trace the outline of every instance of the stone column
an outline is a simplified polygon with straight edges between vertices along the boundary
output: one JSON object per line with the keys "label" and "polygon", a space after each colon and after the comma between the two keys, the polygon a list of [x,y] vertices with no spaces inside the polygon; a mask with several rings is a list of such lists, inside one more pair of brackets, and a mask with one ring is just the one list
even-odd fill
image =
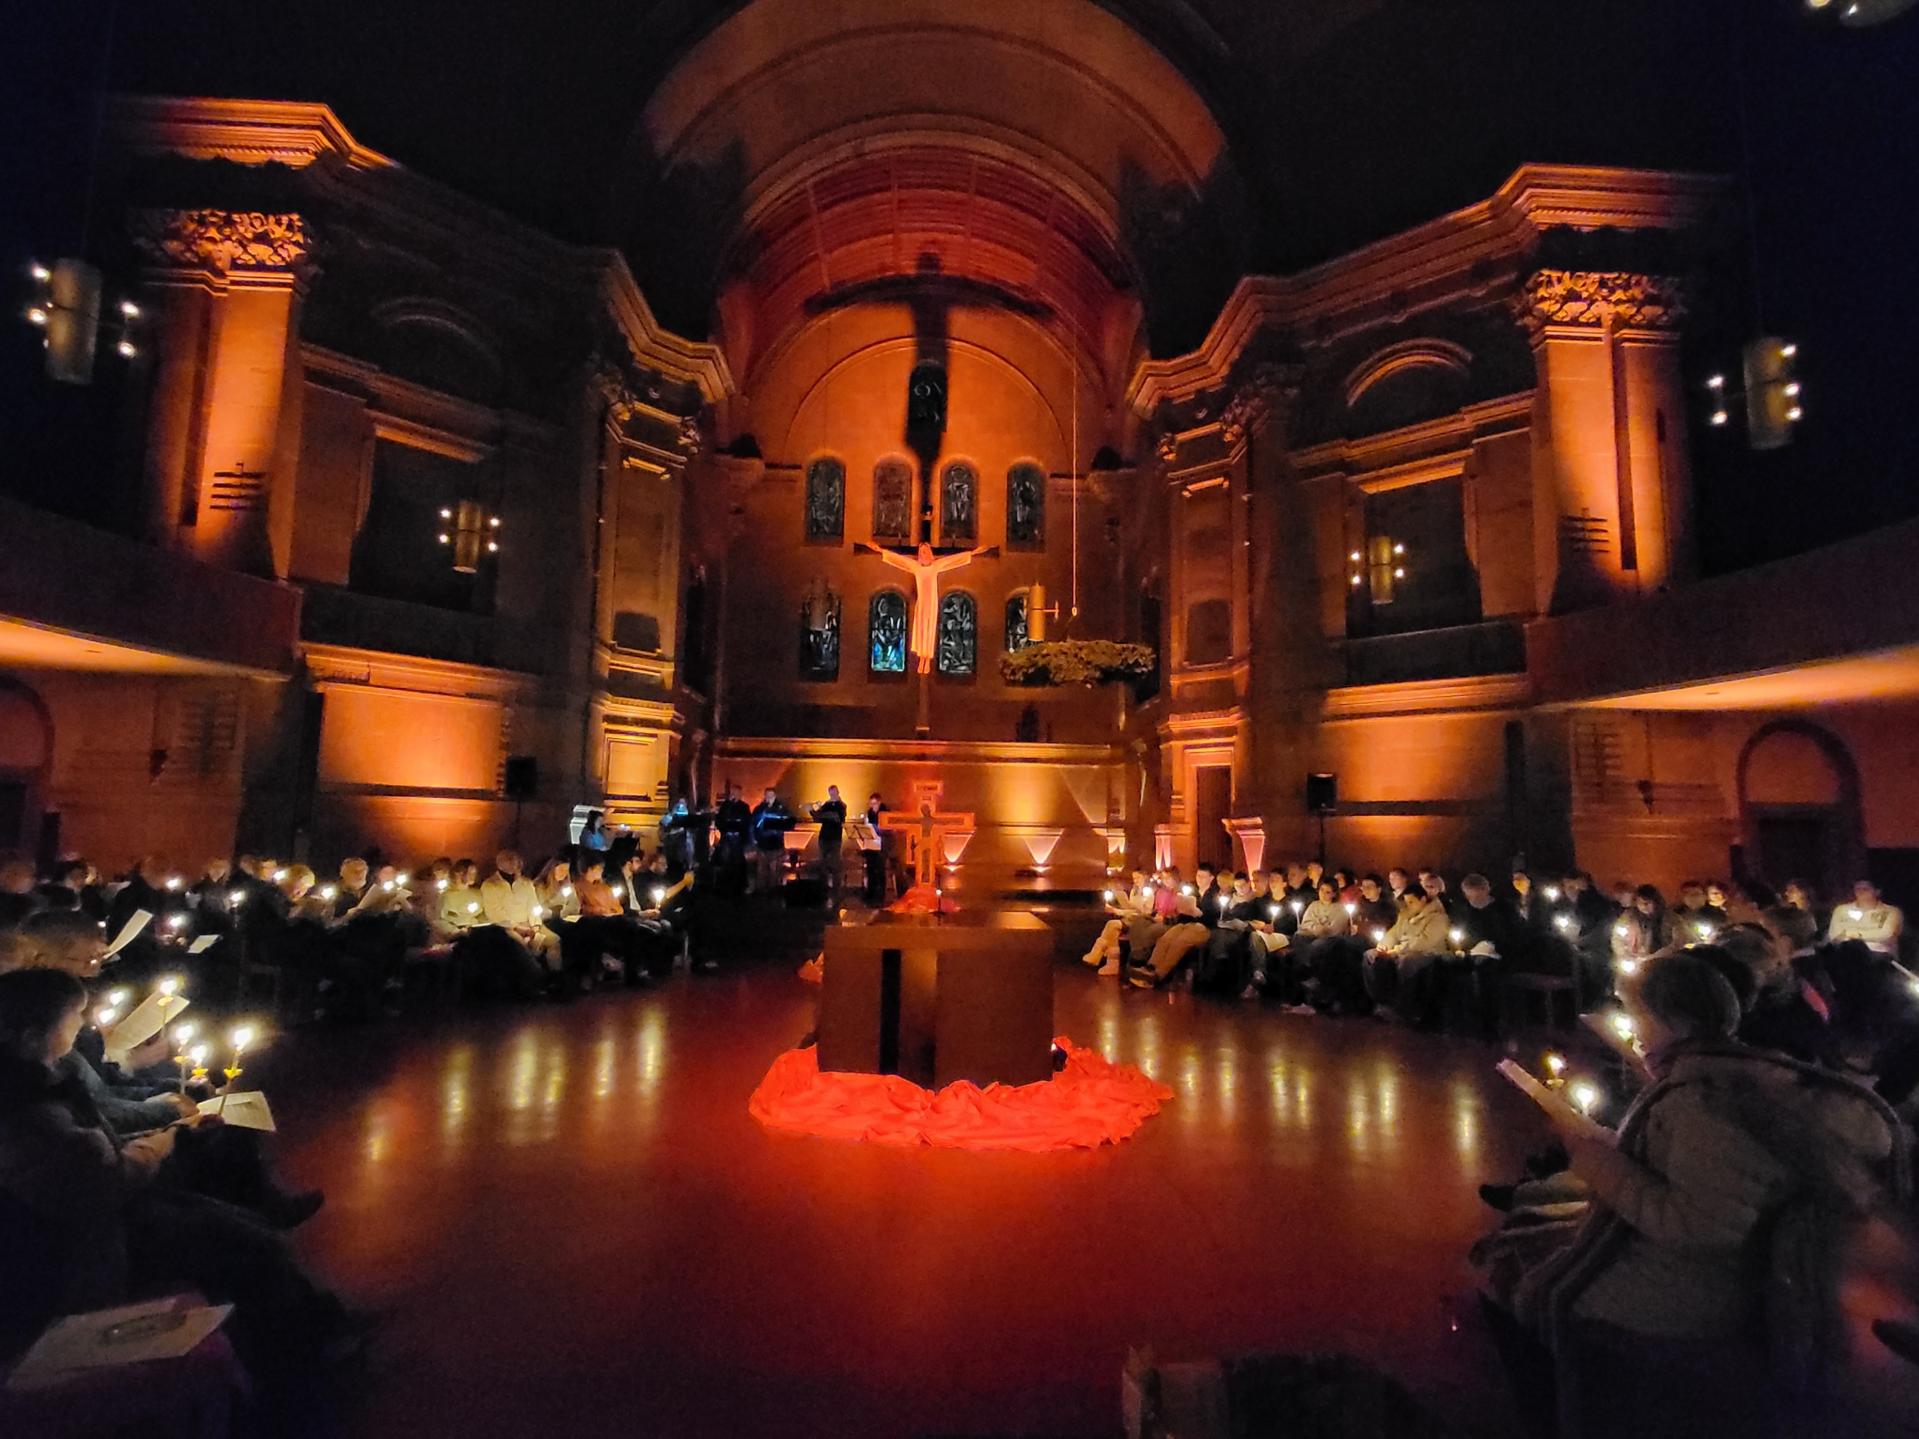
{"label": "stone column", "polygon": [[1536,601],[1541,612],[1563,612],[1662,587],[1693,574],[1690,512],[1692,495],[1685,439],[1685,402],[1679,364],[1679,324],[1685,313],[1684,289],[1677,279],[1641,273],[1546,270],[1531,275],[1516,303],[1517,313],[1531,334],[1539,377],[1534,408]]}
{"label": "stone column", "polygon": [[132,218],[133,242],[148,262],[146,286],[158,356],[147,463],[148,531],[155,542],[222,566],[283,578],[290,562],[302,379],[298,362],[299,316],[312,258],[311,236],[303,216],[205,209],[136,210]]}

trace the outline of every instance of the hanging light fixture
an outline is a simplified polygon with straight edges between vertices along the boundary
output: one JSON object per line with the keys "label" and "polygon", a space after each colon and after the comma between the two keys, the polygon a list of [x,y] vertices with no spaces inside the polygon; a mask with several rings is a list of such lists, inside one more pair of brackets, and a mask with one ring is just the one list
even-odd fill
{"label": "hanging light fixture", "polygon": [[501,521],[498,515],[488,515],[477,500],[462,499],[454,505],[440,509],[440,518],[447,526],[438,535],[439,544],[452,548],[453,569],[459,573],[476,573],[483,555],[498,555],[500,548],[498,537]]}

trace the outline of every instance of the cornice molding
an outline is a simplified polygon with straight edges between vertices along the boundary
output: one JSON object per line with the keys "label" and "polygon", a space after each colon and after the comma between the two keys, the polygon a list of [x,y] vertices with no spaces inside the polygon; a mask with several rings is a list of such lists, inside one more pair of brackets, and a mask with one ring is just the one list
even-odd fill
{"label": "cornice molding", "polygon": [[1321,711],[1324,722],[1444,713],[1509,711],[1529,706],[1532,696],[1531,680],[1522,673],[1334,688],[1326,691]]}
{"label": "cornice molding", "polygon": [[1490,294],[1511,283],[1547,228],[1566,227],[1582,229],[1679,230],[1701,225],[1723,201],[1729,182],[1714,176],[1604,167],[1524,165],[1487,199],[1292,276],[1250,276],[1241,280],[1201,344],[1187,355],[1141,362],[1127,387],[1125,402],[1139,416],[1149,419],[1162,403],[1185,401],[1228,382],[1233,365],[1255,336],[1268,329],[1324,330],[1308,337],[1317,343],[1363,323],[1404,316],[1460,294]]}
{"label": "cornice molding", "polygon": [[498,703],[525,697],[536,691],[544,681],[534,674],[348,646],[302,642],[301,653],[310,680],[319,688],[344,687],[398,691],[434,698],[483,703]]}
{"label": "cornice molding", "polygon": [[394,160],[358,142],[328,105],[307,102],[121,95],[108,98],[107,125],[135,154],[176,155],[198,160],[225,160],[244,165],[279,164],[301,170],[328,156],[337,156],[351,167],[364,170],[398,168]]}
{"label": "cornice molding", "polygon": [[715,757],[738,759],[821,759],[889,763],[927,761],[955,764],[1021,764],[1042,763],[1081,766],[1105,766],[1117,762],[1119,754],[1105,745],[1035,742],[957,741],[788,737],[729,737],[720,739],[715,746]]}

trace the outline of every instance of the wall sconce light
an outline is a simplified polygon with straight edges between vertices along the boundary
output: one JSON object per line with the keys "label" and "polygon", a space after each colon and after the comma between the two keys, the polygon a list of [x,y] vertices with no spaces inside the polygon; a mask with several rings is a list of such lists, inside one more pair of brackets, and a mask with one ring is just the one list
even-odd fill
{"label": "wall sconce light", "polygon": [[496,555],[500,548],[497,536],[502,522],[497,515],[488,515],[477,501],[463,498],[454,505],[440,509],[440,518],[448,525],[438,535],[439,544],[452,547],[453,568],[457,573],[477,573],[482,554]]}
{"label": "wall sconce light", "polygon": [[[102,330],[104,282],[99,268],[70,256],[56,261],[51,267],[35,260],[27,266],[32,290],[23,314],[29,324],[43,331],[47,375],[57,381],[74,384],[90,384]],[[105,326],[113,337],[115,352],[130,360],[140,354],[138,330],[143,311],[134,301],[122,299],[115,304]]]}

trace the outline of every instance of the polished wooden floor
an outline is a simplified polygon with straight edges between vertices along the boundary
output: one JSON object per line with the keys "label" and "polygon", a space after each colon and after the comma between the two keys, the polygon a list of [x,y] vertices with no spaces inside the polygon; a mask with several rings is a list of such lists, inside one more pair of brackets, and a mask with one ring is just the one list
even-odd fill
{"label": "polished wooden floor", "polygon": [[1175,996],[1127,993],[1063,961],[1055,990],[1058,1028],[1171,1084],[1177,1098],[1132,1141],[1097,1152],[1042,1156],[909,1151],[770,1135],[749,1119],[744,1102],[772,1057],[810,1029],[816,994],[781,957],[560,1006],[463,1010],[437,1018],[291,1036],[260,1067],[282,1117],[280,1153],[291,1178],[327,1187],[328,1207],[299,1237],[303,1255],[350,1296],[389,1312],[377,1366],[349,1424],[358,1435],[752,1435],[1111,1434],[1117,1426],[1118,1374],[1128,1345],[1147,1342],[1166,1360],[1261,1348],[1348,1350],[1380,1361],[1450,1410],[1486,1420],[1500,1411],[1479,1342],[1452,1330],[1452,1303],[1471,1288],[1462,1254],[1484,1224],[1475,1184],[1510,1170],[1539,1127],[1478,1044]]}

